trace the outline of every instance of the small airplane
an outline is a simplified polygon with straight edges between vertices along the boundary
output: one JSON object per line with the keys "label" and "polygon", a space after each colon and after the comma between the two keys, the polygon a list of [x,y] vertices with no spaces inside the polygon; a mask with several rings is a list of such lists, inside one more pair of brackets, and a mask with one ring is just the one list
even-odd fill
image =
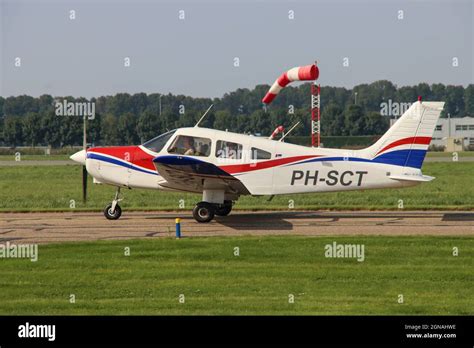
{"label": "small airplane", "polygon": [[95,183],[117,186],[115,197],[104,209],[106,219],[115,220],[121,216],[122,211],[119,205],[121,188],[167,190],[202,194],[202,200],[193,208],[193,217],[202,224],[210,221],[216,216],[226,216],[231,212],[233,204],[242,195],[275,195],[408,187],[435,179],[422,174],[421,168],[438,119],[445,102],[422,102],[420,97],[376,143],[365,149],[353,150],[307,147],[266,138],[198,127],[200,120],[196,126],[169,131],[138,146],[93,147],[74,154],[69,158],[86,166],[87,171],[93,178]]}

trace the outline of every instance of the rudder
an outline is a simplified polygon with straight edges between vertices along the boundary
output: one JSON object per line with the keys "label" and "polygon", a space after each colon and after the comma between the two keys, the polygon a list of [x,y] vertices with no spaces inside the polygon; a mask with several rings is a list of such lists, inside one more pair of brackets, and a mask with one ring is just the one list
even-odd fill
{"label": "rudder", "polygon": [[376,143],[366,149],[361,151],[364,155],[376,162],[414,168],[420,169],[422,165],[438,120],[445,102],[415,102]]}

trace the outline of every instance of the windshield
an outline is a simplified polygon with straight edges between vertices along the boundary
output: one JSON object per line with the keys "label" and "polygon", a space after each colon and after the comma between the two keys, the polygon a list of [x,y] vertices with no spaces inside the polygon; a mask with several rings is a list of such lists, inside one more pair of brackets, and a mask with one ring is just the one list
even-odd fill
{"label": "windshield", "polygon": [[169,139],[171,138],[176,131],[176,129],[160,135],[144,143],[143,146],[152,151],[156,152],[160,152]]}

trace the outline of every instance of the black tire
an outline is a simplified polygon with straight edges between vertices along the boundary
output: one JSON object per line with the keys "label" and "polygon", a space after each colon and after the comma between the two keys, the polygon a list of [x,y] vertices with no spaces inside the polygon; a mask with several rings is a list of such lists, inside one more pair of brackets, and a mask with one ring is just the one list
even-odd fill
{"label": "black tire", "polygon": [[112,213],[111,208],[112,208],[112,204],[111,203],[107,205],[104,210],[104,216],[109,220],[116,220],[120,218],[122,211],[119,205],[117,204],[115,207],[115,212]]}
{"label": "black tire", "polygon": [[201,223],[205,223],[209,222],[213,219],[215,214],[215,210],[214,206],[210,203],[206,202],[201,202],[197,204],[196,205],[193,210],[193,216],[197,222]]}
{"label": "black tire", "polygon": [[228,201],[226,200],[223,205],[219,205],[215,210],[215,215],[222,216],[228,216],[232,209],[232,201]]}

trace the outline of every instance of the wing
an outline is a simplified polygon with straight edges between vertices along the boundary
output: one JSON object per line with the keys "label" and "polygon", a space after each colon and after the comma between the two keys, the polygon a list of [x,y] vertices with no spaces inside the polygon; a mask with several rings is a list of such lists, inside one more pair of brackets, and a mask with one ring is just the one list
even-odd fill
{"label": "wing", "polygon": [[158,156],[152,160],[158,172],[164,179],[158,185],[168,188],[183,191],[202,193],[206,189],[216,189],[223,190],[227,193],[232,194],[249,194],[249,192],[242,182],[230,174],[221,169],[215,165],[192,157],[167,155],[165,156]]}

